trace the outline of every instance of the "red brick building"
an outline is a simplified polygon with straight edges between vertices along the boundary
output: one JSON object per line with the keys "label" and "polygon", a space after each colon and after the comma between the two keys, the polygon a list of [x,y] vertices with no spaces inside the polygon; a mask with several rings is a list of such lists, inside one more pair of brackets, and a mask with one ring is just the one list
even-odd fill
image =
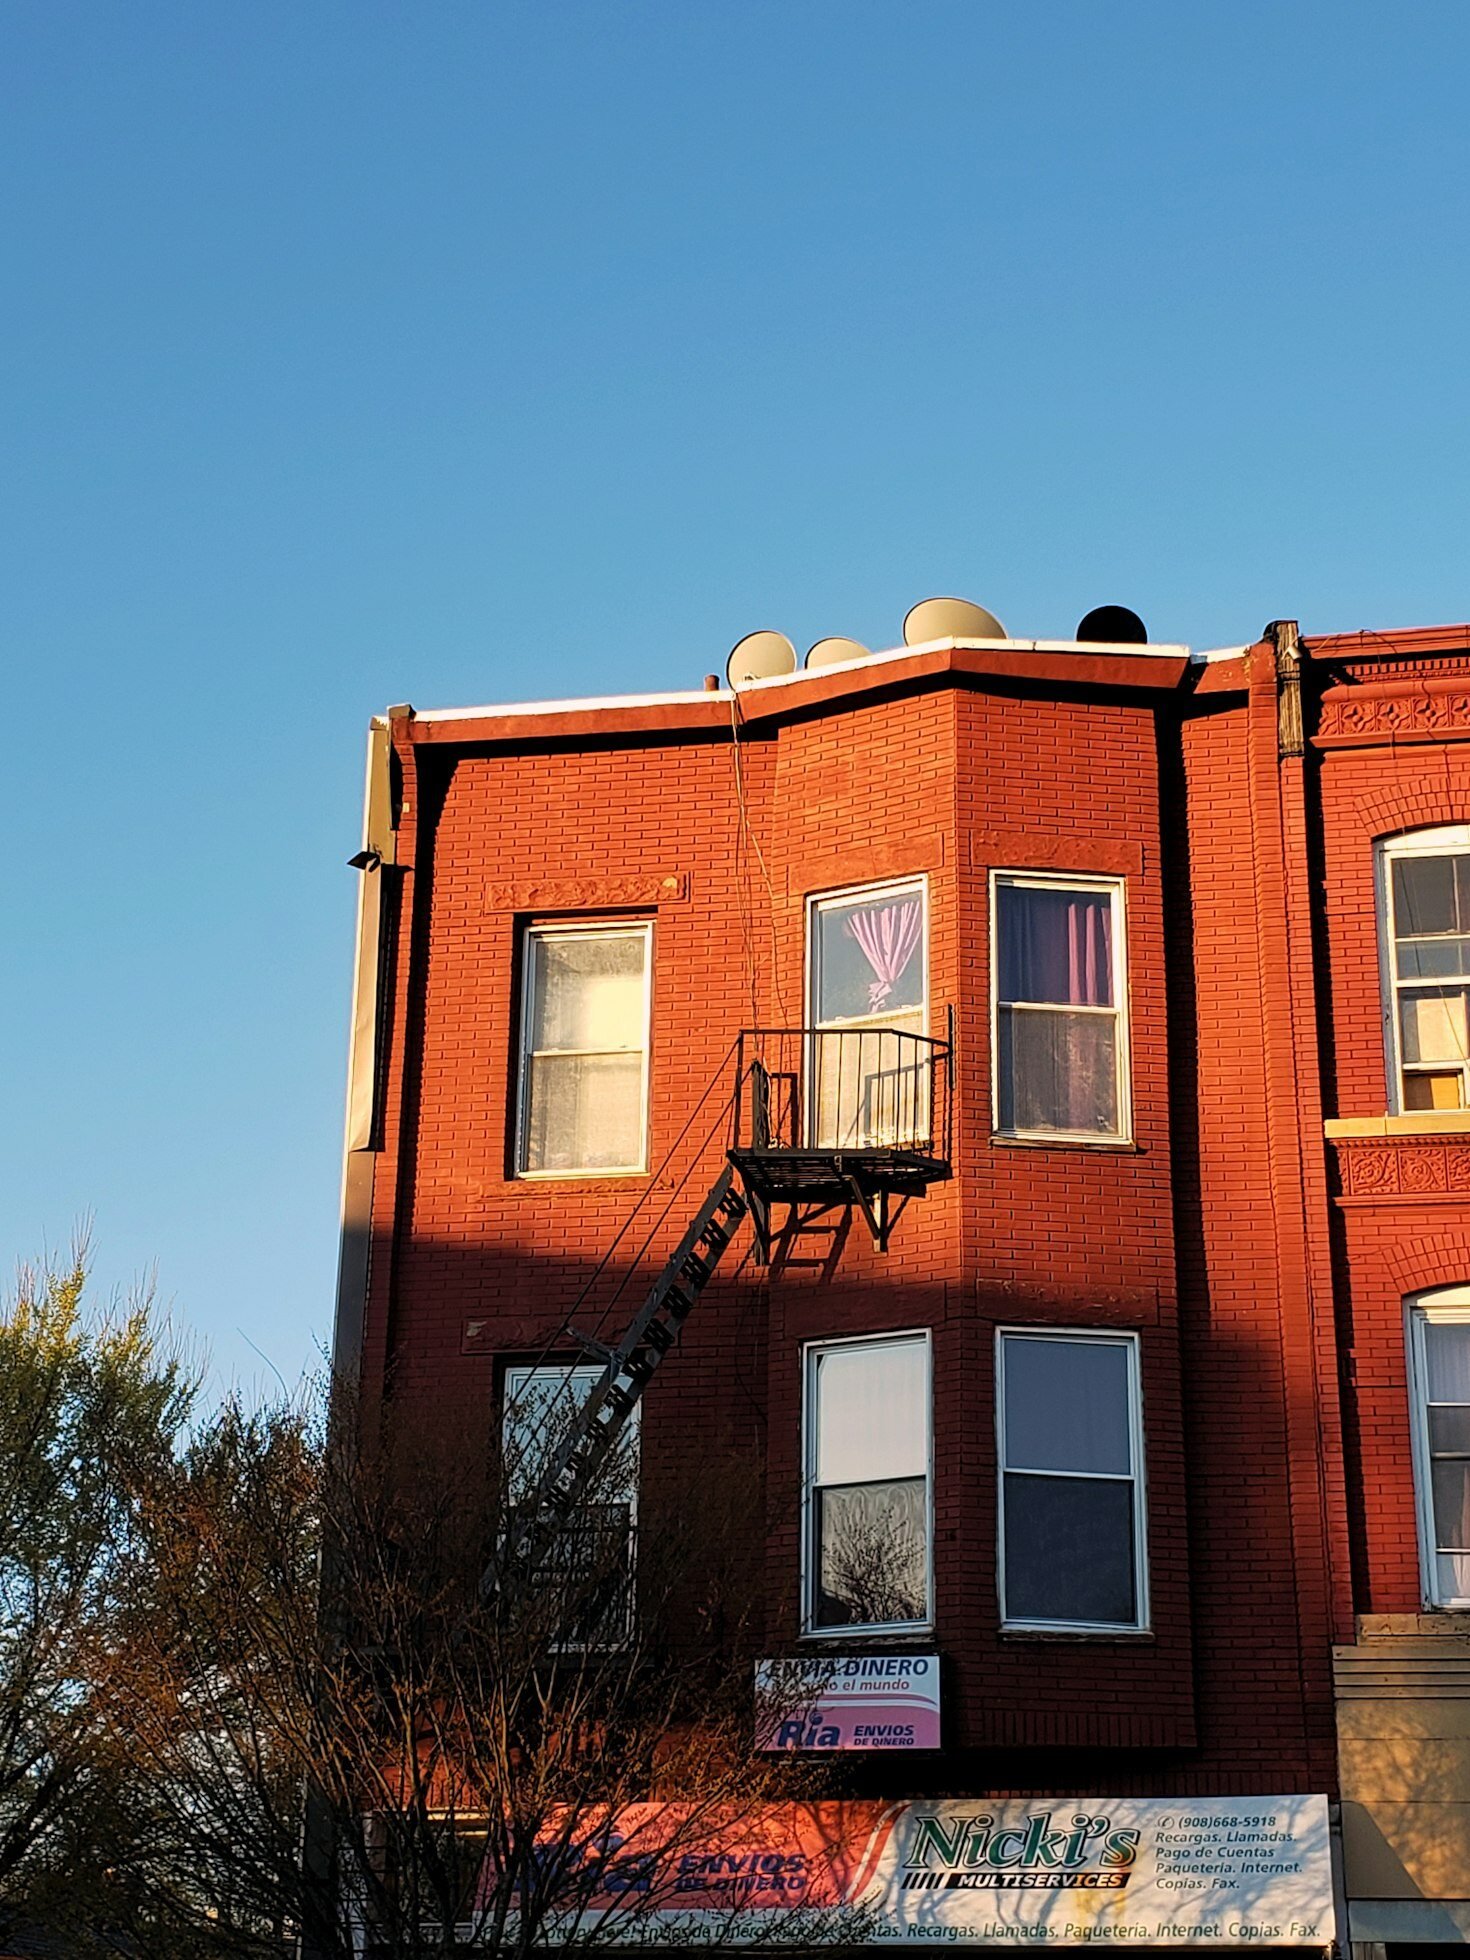
{"label": "red brick building", "polygon": [[477,1413],[490,1440],[530,1367],[595,1370],[564,1329],[594,1324],[649,1226],[648,1275],[666,1259],[736,1146],[736,1186],[754,1206],[640,1407],[640,1484],[671,1486],[691,1452],[759,1463],[763,1510],[748,1522],[770,1654],[936,1657],[942,1746],[846,1761],[872,1797],[986,1805],[987,1828],[1052,1799],[1115,1799],[1159,1838],[1150,1882],[1174,1889],[1172,1920],[958,1928],[962,1941],[1320,1946],[1332,1938],[1322,1799],[1338,1797],[1340,1711],[1355,1940],[1393,1944],[1465,1937],[1470,1898],[1470,1721],[1470,1656],[1455,1614],[1470,1605],[1470,1537],[1453,1542],[1463,1436],[1453,1394],[1470,1306],[1470,1116],[1464,1041],[1470,953],[1470,628],[1303,642],[1286,622],[1253,646],[1197,657],[1176,646],[944,639],[729,690],[423,714],[394,708],[372,734],[337,1350],[371,1410],[384,1396]]}

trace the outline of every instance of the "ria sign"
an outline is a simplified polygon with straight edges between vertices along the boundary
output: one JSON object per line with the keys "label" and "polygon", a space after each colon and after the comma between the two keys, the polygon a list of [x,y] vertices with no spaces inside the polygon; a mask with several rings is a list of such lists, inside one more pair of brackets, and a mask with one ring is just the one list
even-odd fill
{"label": "ria sign", "polygon": [[936,1655],[870,1654],[763,1661],[756,1666],[756,1747],[763,1752],[827,1753],[846,1751],[937,1750],[940,1746],[939,1660]]}

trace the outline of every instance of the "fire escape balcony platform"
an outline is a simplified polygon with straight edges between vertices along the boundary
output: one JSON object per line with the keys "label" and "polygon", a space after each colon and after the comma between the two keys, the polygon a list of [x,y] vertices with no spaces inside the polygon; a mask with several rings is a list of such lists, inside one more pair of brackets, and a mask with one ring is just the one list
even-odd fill
{"label": "fire escape balcony platform", "polygon": [[861,1148],[804,1148],[747,1146],[730,1148],[729,1156],[747,1189],[767,1203],[818,1203],[850,1200],[856,1190],[867,1196],[896,1195],[922,1195],[932,1184],[949,1179],[952,1167],[946,1160],[914,1147],[869,1145]]}
{"label": "fire escape balcony platform", "polygon": [[739,1035],[728,1157],[750,1200],[759,1261],[769,1257],[771,1207],[791,1207],[790,1230],[833,1206],[855,1206],[861,1211],[880,1250],[886,1250],[892,1229],[910,1201],[952,1175],[953,1039],[935,1039],[898,1026],[748,1028]]}

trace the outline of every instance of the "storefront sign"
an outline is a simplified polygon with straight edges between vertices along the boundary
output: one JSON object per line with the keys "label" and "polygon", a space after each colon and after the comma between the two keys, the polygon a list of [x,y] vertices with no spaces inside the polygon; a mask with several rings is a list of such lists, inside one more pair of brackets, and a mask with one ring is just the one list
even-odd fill
{"label": "storefront sign", "polygon": [[558,1863],[579,1871],[584,1909],[615,1915],[620,1944],[675,1938],[741,1946],[743,1929],[763,1943],[1039,1946],[1120,1945],[1193,1948],[1328,1947],[1335,1937],[1327,1800],[1322,1796],[1175,1799],[1043,1798],[1026,1801],[778,1803],[720,1823],[685,1805],[637,1805],[557,1850]]}
{"label": "storefront sign", "polygon": [[764,1661],[756,1666],[757,1747],[766,1752],[802,1751],[931,1750],[940,1748],[939,1659],[934,1655],[866,1655]]}
{"label": "storefront sign", "polygon": [[871,1890],[877,1913],[870,1937],[887,1941],[936,1939],[1056,1944],[1130,1942],[1172,1946],[1324,1946],[1335,1938],[1327,1803],[1324,1796],[1138,1801],[1093,1798],[996,1803],[908,1804],[894,1821],[892,1841],[879,1858]]}

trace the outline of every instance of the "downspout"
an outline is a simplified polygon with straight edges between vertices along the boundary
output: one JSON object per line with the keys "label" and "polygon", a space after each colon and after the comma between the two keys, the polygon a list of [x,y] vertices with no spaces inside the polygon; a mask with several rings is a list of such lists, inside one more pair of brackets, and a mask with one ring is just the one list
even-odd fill
{"label": "downspout", "polygon": [[398,706],[370,722],[367,748],[362,847],[349,862],[360,871],[340,1209],[339,1257],[332,1351],[333,1384],[350,1387],[357,1384],[362,1355],[371,1258],[371,1213],[375,1164],[379,1146],[379,1095],[386,959],[385,869],[395,866],[397,837],[393,791],[391,722],[411,715],[410,707]]}
{"label": "downspout", "polygon": [[[340,1233],[328,1417],[329,1443],[344,1418],[356,1423],[371,1264],[371,1236],[374,1175],[378,1155],[384,994],[388,962],[385,868],[397,864],[397,826],[392,771],[392,723],[413,713],[406,704],[370,721],[367,747],[362,846],[348,862],[361,873],[357,912],[340,1211]],[[301,1839],[301,1925],[297,1945],[298,1960],[339,1960],[343,1937],[336,1826],[329,1800],[309,1775],[305,1787]],[[334,1592],[334,1546],[324,1537],[319,1556],[320,1637],[324,1654],[339,1638]]]}

